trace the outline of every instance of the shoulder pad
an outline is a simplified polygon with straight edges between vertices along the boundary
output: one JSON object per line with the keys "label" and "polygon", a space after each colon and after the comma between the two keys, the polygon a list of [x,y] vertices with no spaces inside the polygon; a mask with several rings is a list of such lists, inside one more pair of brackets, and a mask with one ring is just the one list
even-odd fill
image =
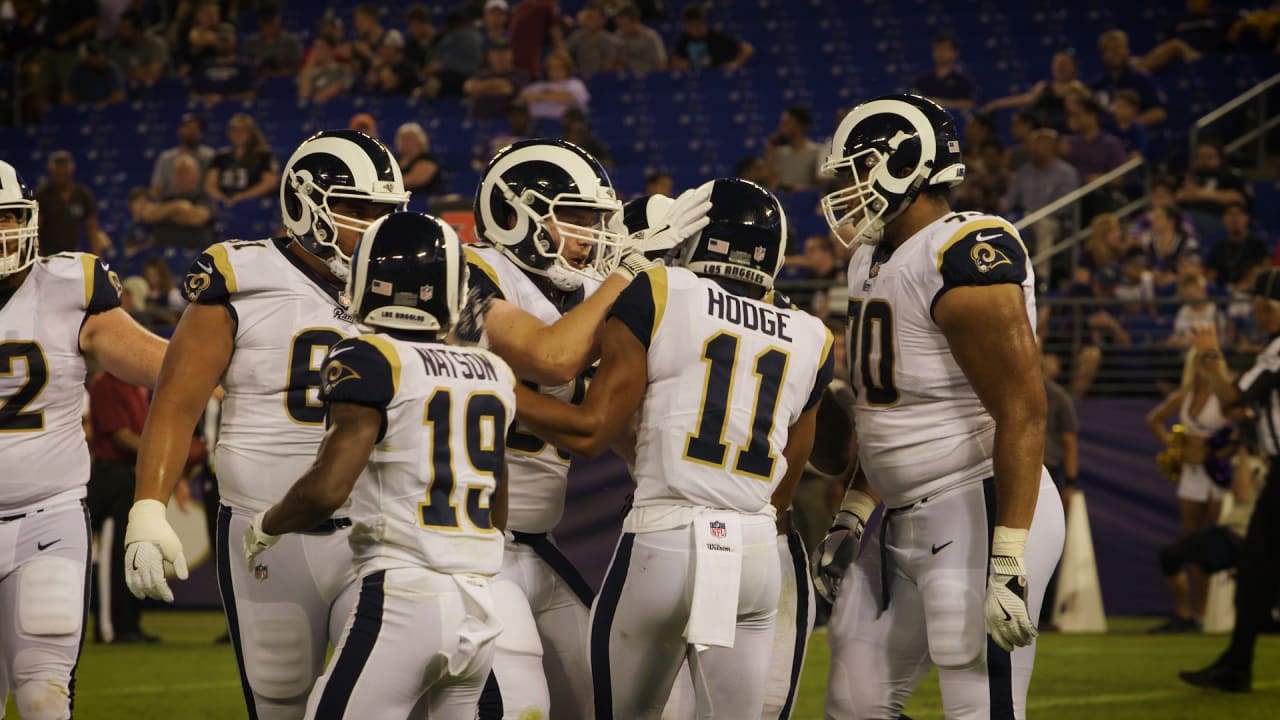
{"label": "shoulder pad", "polygon": [[936,257],[937,267],[942,276],[944,288],[1008,283],[1021,284],[1027,278],[1027,252],[1016,229],[1005,220],[991,216],[977,216],[946,235]]}
{"label": "shoulder pad", "polygon": [[76,304],[90,314],[102,312],[121,306],[122,284],[116,273],[94,254],[65,251],[39,260],[46,272],[68,287],[68,297],[73,298]]}
{"label": "shoulder pad", "polygon": [[397,390],[400,377],[400,360],[398,352],[385,338],[374,335],[363,335],[358,337],[344,339],[330,349],[325,359],[321,376],[320,399],[325,402],[349,402],[381,408],[386,408],[391,402]]}
{"label": "shoulder pad", "polygon": [[235,241],[218,243],[210,246],[193,261],[183,282],[183,294],[189,302],[208,304],[218,304],[228,302],[233,294],[241,291],[231,254],[252,248],[267,248],[265,241]]}

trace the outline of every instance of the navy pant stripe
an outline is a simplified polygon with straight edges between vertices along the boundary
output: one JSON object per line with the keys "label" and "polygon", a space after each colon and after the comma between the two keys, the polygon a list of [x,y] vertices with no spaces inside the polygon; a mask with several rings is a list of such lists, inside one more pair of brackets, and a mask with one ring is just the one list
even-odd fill
{"label": "navy pant stripe", "polygon": [[627,576],[635,537],[635,533],[622,533],[613,562],[602,585],[595,610],[590,631],[590,656],[596,712],[596,720],[612,720],[613,714],[609,654],[609,645],[612,624]]}
{"label": "navy pant stripe", "polygon": [[809,591],[807,554],[799,533],[794,530],[788,533],[788,546],[792,562],[792,569],[797,586],[795,625],[795,642],[788,693],[780,714],[780,720],[788,720],[792,712],[808,641],[808,617],[811,600]]}
{"label": "navy pant stripe", "polygon": [[253,693],[247,676],[234,593],[234,583],[230,565],[231,559],[229,537],[232,512],[228,506],[222,505],[218,509],[217,522],[216,545],[218,585],[236,658],[243,693],[248,714],[250,720],[258,720]]}
{"label": "navy pant stripe", "polygon": [[333,661],[333,668],[325,683],[316,711],[316,719],[339,719],[345,717],[348,703],[365,665],[372,653],[381,628],[383,612],[385,570],[367,575],[362,582],[354,620],[340,651]]}
{"label": "navy pant stripe", "polygon": [[563,580],[586,607],[590,608],[594,598],[594,593],[587,582],[568,558],[542,533],[533,534],[513,532],[515,542],[530,546],[539,557]]}
{"label": "navy pant stripe", "polygon": [[[76,659],[73,665],[68,684],[69,708],[74,718],[74,710],[76,679],[76,675],[84,644],[84,634],[87,626],[91,596],[91,585],[93,565],[92,560],[92,538],[91,521],[87,504],[83,499],[81,503],[85,521],[86,545],[86,565],[84,591],[84,601],[82,609],[82,621]],[[1,703],[4,698],[0,698]]]}
{"label": "navy pant stripe", "polygon": [[[988,636],[987,641],[987,662],[989,697],[989,717],[993,720],[1015,720],[1011,666],[1011,654],[1000,647]],[[994,479],[988,477],[983,485],[987,524],[989,555],[994,532],[996,513],[996,496]]]}
{"label": "navy pant stripe", "polygon": [[502,720],[504,712],[504,706],[500,688],[496,674],[491,670],[481,694],[478,704],[477,720]]}

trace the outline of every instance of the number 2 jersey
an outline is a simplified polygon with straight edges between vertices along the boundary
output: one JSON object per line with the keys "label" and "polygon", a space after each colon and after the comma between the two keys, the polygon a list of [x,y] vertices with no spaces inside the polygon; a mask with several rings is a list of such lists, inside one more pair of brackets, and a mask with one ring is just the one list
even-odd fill
{"label": "number 2 jersey", "polygon": [[225,390],[216,455],[221,500],[229,506],[251,512],[265,509],[281,498],[314,459],[324,432],[324,408],[319,396],[322,362],[331,345],[358,332],[338,291],[288,250],[288,238],[253,241],[232,241],[212,245],[194,261],[184,281],[183,291],[191,303],[226,305],[236,325],[232,355],[221,382]]}
{"label": "number 2 jersey", "polygon": [[[509,530],[531,533],[549,532],[558,524],[563,514],[567,485],[570,456],[523,429],[517,424],[508,438],[508,460],[512,481],[509,490]],[[531,278],[500,251],[492,247],[470,246],[465,248],[470,270],[470,285],[484,296],[502,298],[547,324],[553,323],[597,288],[599,283],[587,278],[579,290],[565,294],[563,306],[558,306]],[[579,403],[585,392],[585,380],[581,376],[573,382],[553,387],[525,384],[560,401]]]}
{"label": "number 2 jersey", "polygon": [[353,403],[375,408],[383,414],[383,430],[367,466],[350,494],[351,544],[361,573],[400,567],[425,567],[443,573],[496,574],[501,566],[504,539],[490,521],[490,498],[504,474],[505,438],[515,414],[514,373],[499,357],[485,350],[414,341],[381,333],[345,339],[333,347],[324,363],[322,397],[328,403]]}
{"label": "number 2 jersey", "polygon": [[90,459],[82,424],[86,373],[86,365],[78,341],[86,317],[120,307],[120,282],[96,256],[79,253],[61,253],[35,261],[22,283],[13,291],[0,290],[0,517],[25,513],[47,504],[84,497],[90,470]]}
{"label": "number 2 jersey", "polygon": [[848,353],[852,385],[856,395],[855,412],[860,462],[871,484],[889,508],[905,506],[949,488],[991,477],[995,424],[952,355],[949,344],[932,316],[935,304],[947,291],[959,287],[1010,283],[1021,287],[1032,331],[1035,325],[1034,275],[1026,250],[1015,228],[1002,218],[976,213],[953,213],[928,225],[891,252],[887,244],[858,246],[850,262],[848,277],[849,301]]}
{"label": "number 2 jersey", "polygon": [[633,505],[688,505],[756,513],[765,511],[788,466],[783,454],[791,427],[804,412],[816,404],[833,377],[832,334],[818,318],[784,304],[747,298],[716,282],[679,267],[657,267],[637,277],[620,295],[609,313],[623,322],[647,349],[647,386],[639,415],[634,476],[637,486]]}

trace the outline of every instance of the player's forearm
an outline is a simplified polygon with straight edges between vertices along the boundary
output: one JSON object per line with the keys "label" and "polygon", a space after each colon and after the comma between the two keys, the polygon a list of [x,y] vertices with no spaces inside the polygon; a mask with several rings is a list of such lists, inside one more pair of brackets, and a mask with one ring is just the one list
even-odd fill
{"label": "player's forearm", "polygon": [[494,315],[503,311],[496,307],[491,311],[487,321],[491,328],[488,334],[492,350],[508,361],[520,377],[546,385],[561,385],[572,381],[600,355],[600,328],[610,307],[627,284],[627,280],[615,275],[607,279],[590,297],[552,324],[539,326],[517,318],[507,324]]}
{"label": "player's forearm", "polygon": [[1029,529],[1034,513],[1039,491],[1044,447],[1045,419],[1043,390],[1041,385],[1038,404],[1033,396],[1025,398],[1001,418],[997,418],[994,445],[994,471],[997,500],[996,525],[1019,529]]}
{"label": "player's forearm", "polygon": [[152,499],[166,504],[178,482],[182,479],[196,423],[204,407],[204,402],[197,407],[180,405],[162,393],[163,383],[151,407],[137,450],[135,501]]}
{"label": "player's forearm", "polygon": [[330,517],[345,502],[346,494],[333,492],[327,489],[332,483],[327,480],[325,469],[318,462],[302,476],[279,502],[267,511],[262,524],[263,531],[272,535],[278,535],[306,530],[315,527]]}
{"label": "player's forearm", "polygon": [[517,389],[517,420],[531,432],[554,446],[581,455],[594,457],[602,452],[608,442],[601,442],[600,433],[601,423],[592,421],[581,408],[522,387]]}

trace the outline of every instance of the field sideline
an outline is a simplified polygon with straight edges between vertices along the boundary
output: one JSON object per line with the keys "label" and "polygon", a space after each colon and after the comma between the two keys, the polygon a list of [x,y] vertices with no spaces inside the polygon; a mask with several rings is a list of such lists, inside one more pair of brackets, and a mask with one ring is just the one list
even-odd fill
{"label": "field sideline", "polygon": [[[1102,636],[1047,635],[1041,641],[1029,708],[1031,717],[1051,719],[1086,718],[1139,720],[1274,719],[1280,704],[1280,637],[1264,637],[1258,649],[1254,694],[1245,697],[1205,693],[1182,685],[1174,678],[1177,670],[1205,665],[1226,645],[1223,636],[1147,636],[1141,630],[1156,623],[1150,619],[1111,619],[1112,633]],[[78,675],[76,717],[91,720],[170,720],[221,720],[246,717],[231,647],[211,643],[224,627],[221,614],[212,612],[150,612],[144,618],[144,626],[167,641],[161,646],[106,646],[86,644]],[[820,631],[812,641],[794,718],[800,720],[820,719],[827,671],[826,635]],[[935,675],[928,679],[906,710],[916,720],[943,718]],[[11,704],[5,717],[18,718]]]}

